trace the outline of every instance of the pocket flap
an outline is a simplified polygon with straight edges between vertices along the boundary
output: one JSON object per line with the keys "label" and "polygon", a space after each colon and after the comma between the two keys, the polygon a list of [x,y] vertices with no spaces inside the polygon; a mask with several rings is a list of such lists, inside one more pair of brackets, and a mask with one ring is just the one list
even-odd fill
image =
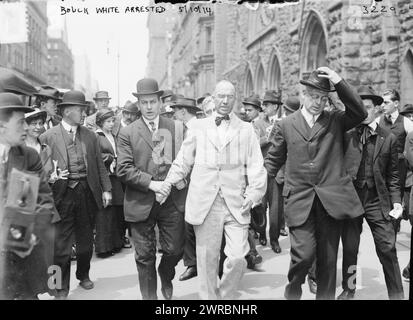
{"label": "pocket flap", "polygon": [[282,196],[287,197],[288,197],[291,191],[291,188],[289,187],[284,186],[282,192]]}

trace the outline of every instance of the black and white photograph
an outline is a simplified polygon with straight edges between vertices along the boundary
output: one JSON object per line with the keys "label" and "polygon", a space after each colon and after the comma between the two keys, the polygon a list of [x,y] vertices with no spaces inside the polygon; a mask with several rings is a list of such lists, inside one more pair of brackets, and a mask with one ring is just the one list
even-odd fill
{"label": "black and white photograph", "polygon": [[0,300],[159,300],[148,312],[158,316],[194,317],[211,314],[262,316],[258,300],[413,300],[411,276],[413,198],[413,2],[406,0],[185,1],[143,0],[0,0]]}

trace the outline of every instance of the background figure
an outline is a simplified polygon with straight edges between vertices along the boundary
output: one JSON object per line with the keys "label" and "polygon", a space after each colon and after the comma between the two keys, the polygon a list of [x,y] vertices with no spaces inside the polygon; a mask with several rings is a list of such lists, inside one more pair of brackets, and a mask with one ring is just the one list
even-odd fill
{"label": "background figure", "polygon": [[96,113],[97,112],[96,108],[96,104],[92,101],[87,101],[88,107],[87,105],[86,114],[88,116],[90,116]]}
{"label": "background figure", "polygon": [[122,186],[115,173],[117,158],[117,144],[112,133],[115,120],[115,115],[113,111],[108,108],[101,108],[96,115],[96,124],[98,127],[96,133],[102,156],[102,159],[108,173],[112,187],[112,203],[105,208],[97,211],[96,218],[95,251],[98,257],[103,258],[110,256],[120,251],[123,246],[125,232],[124,227],[124,220],[123,205],[124,195]]}
{"label": "background figure", "polygon": [[[102,108],[106,108],[109,107],[110,99],[109,95],[107,91],[99,91],[95,93],[95,97],[93,97],[94,102],[95,100],[96,111],[98,111]],[[97,128],[96,123],[96,112],[91,115],[87,116],[84,121],[84,126],[90,130],[94,132]]]}
{"label": "background figure", "polygon": [[44,131],[50,129],[50,128],[59,124],[62,118],[57,114],[57,103],[61,102],[60,96],[60,92],[56,89],[50,86],[44,85],[46,86],[41,86],[37,93],[35,93],[36,99],[34,105],[41,110],[45,111],[47,115],[44,125]]}

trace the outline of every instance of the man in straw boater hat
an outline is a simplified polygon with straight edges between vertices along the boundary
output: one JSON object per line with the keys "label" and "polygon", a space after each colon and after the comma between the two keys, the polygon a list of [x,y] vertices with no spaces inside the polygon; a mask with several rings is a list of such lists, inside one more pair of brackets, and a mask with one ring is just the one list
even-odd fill
{"label": "man in straw boater hat", "polygon": [[[37,295],[48,292],[48,269],[51,265],[47,258],[46,248],[51,246],[41,232],[51,226],[53,218],[56,222],[59,218],[54,205],[52,193],[49,187],[48,179],[42,165],[41,159],[35,149],[26,146],[25,142],[28,126],[25,120],[25,113],[32,112],[32,108],[26,107],[17,95],[10,93],[0,93],[0,197],[1,201],[0,214],[0,222],[2,226],[0,249],[2,253],[0,255],[0,299],[38,299]],[[40,183],[36,202],[34,226],[33,232],[30,236],[28,250],[18,250],[7,247],[5,242],[10,236],[17,241],[24,233],[23,229],[11,225],[5,229],[4,221],[5,199],[9,197],[9,192],[15,192],[19,194],[22,190],[16,189],[16,186],[10,185],[10,177],[13,169],[28,172],[40,178]]]}
{"label": "man in straw boater hat", "polygon": [[[236,293],[247,263],[245,257],[249,250],[248,237],[248,230],[250,222],[250,211],[253,205],[260,203],[266,189],[266,175],[258,141],[252,125],[242,121],[234,114],[233,110],[236,100],[236,91],[234,85],[228,81],[224,80],[217,83],[213,95],[216,108],[216,113],[211,117],[195,120],[187,132],[187,136],[165,180],[162,190],[168,188],[191,174],[187,199],[185,206],[185,220],[194,226],[196,237],[197,270],[200,287],[200,299],[233,299]],[[221,280],[217,281],[219,269],[219,261],[223,235],[226,241],[224,251],[226,256]]]}
{"label": "man in straw boater hat", "polygon": [[[366,118],[367,113],[359,96],[336,72],[327,67],[321,67],[311,73],[307,80],[299,80],[304,87],[302,94],[302,108],[280,121],[277,125],[265,162],[265,166],[270,177],[274,178],[282,166],[286,164],[283,194],[285,201],[284,213],[289,228],[291,245],[291,261],[285,295],[286,299],[300,299],[302,294],[302,284],[316,256],[317,299],[335,299],[337,253],[339,244],[341,219],[359,217],[364,211],[350,177],[346,172],[344,166],[343,141],[344,133],[361,123]],[[328,92],[337,91],[339,97],[345,106],[345,111],[324,112],[329,100]],[[335,86],[331,88],[330,82]]]}
{"label": "man in straw boater hat", "polygon": [[61,121],[61,117],[57,113],[57,103],[61,102],[60,95],[58,90],[50,86],[41,86],[38,91],[35,95],[36,97],[35,104],[38,108],[47,112],[47,116],[44,125],[45,130],[47,130],[54,126],[58,125]]}
{"label": "man in straw boater hat", "polygon": [[[111,97],[109,97],[109,93],[106,91],[97,91],[94,96],[93,99],[95,101],[96,107],[96,111],[100,110],[102,108],[110,107],[109,106],[109,105]],[[84,125],[84,126],[93,131],[96,131],[97,127],[96,122],[96,112],[95,113],[85,118]]]}
{"label": "man in straw boater hat", "polygon": [[145,78],[138,81],[136,87],[137,91],[133,95],[137,97],[142,117],[128,126],[121,129],[118,138],[118,153],[117,174],[121,181],[126,185],[124,207],[125,219],[130,225],[135,251],[135,258],[138,272],[140,291],[143,299],[157,300],[156,244],[155,225],[159,228],[159,240],[162,251],[162,257],[158,268],[158,272],[161,282],[161,292],[166,300],[172,299],[173,291],[172,281],[175,275],[175,267],[182,257],[185,235],[184,228],[184,216],[186,189],[178,190],[175,186],[171,186],[170,195],[161,202],[162,194],[167,195],[161,188],[162,184],[179,149],[183,139],[183,125],[160,115],[162,90],[159,90],[157,81],[150,78]]}
{"label": "man in straw boater hat", "polygon": [[342,285],[343,291],[337,299],[342,300],[353,299],[356,288],[357,257],[364,216],[372,232],[377,254],[383,268],[389,299],[403,299],[404,295],[400,270],[397,257],[396,244],[396,235],[393,222],[402,216],[403,211],[400,194],[397,149],[397,139],[390,131],[383,128],[376,122],[377,112],[377,107],[382,104],[383,98],[377,95],[371,86],[360,86],[357,91],[363,102],[369,116],[358,126],[345,134],[345,166],[352,179],[365,211],[364,215],[351,219],[344,220],[341,235],[343,247]]}
{"label": "man in straw boater hat", "polygon": [[66,299],[69,293],[70,277],[70,262],[73,239],[76,244],[77,266],[76,275],[81,287],[87,290],[91,289],[95,286],[89,277],[90,263],[93,252],[93,238],[94,216],[96,211],[109,205],[111,201],[111,184],[104,164],[102,160],[100,148],[95,134],[80,124],[84,116],[87,105],[84,94],[79,91],[72,90],[65,93],[61,102],[58,106],[62,119],[60,124],[50,129],[40,136],[40,141],[48,145],[52,152],[52,159],[55,164],[55,170],[68,171],[67,177],[55,181],[52,186],[57,209],[61,217],[61,221],[56,224],[55,257],[55,264],[61,268],[62,280],[62,287],[58,291],[58,298]]}

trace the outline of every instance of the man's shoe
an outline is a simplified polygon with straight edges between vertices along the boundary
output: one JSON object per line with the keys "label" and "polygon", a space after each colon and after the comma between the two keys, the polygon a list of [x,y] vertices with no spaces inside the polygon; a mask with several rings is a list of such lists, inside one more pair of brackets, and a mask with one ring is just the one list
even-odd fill
{"label": "man's shoe", "polygon": [[249,254],[245,257],[247,261],[247,268],[253,270],[254,270],[256,265],[262,263],[262,256],[257,253],[255,254]]}
{"label": "man's shoe", "polygon": [[123,248],[132,248],[132,244],[130,242],[129,238],[125,236],[123,242]]}
{"label": "man's shoe", "polygon": [[408,266],[404,268],[402,272],[402,275],[404,279],[409,281],[410,279],[410,273],[409,266]]}
{"label": "man's shoe", "polygon": [[68,294],[68,292],[64,291],[59,291],[61,292],[57,292],[55,295],[54,300],[67,300]]}
{"label": "man's shoe", "polygon": [[112,256],[115,254],[111,251],[108,252],[98,253],[95,255],[99,258],[104,259]]}
{"label": "man's shoe", "polygon": [[86,290],[90,290],[94,288],[94,283],[88,278],[85,279],[79,282],[79,284],[82,288]]}
{"label": "man's shoe", "polygon": [[348,290],[344,290],[337,298],[337,300],[350,300],[354,299],[354,297],[355,291]]}
{"label": "man's shoe", "polygon": [[286,236],[284,237],[288,236],[288,233],[286,229],[281,229],[280,231],[280,235],[282,236]]}
{"label": "man's shoe", "polygon": [[309,289],[311,293],[316,294],[317,292],[317,283],[312,279],[308,277],[308,281]]}
{"label": "man's shoe", "polygon": [[266,246],[267,242],[267,239],[265,234],[260,234],[259,238],[259,242],[262,246]]}
{"label": "man's shoe", "polygon": [[161,291],[163,296],[165,299],[166,300],[171,300],[173,295],[173,286],[171,281],[167,282],[165,281],[161,281],[162,283]]}
{"label": "man's shoe", "polygon": [[197,270],[196,266],[189,266],[184,273],[180,276],[179,280],[182,281],[188,280],[192,278],[197,276]]}
{"label": "man's shoe", "polygon": [[280,252],[282,251],[280,246],[278,242],[273,241],[272,243],[271,241],[271,247],[274,252],[278,254],[278,253],[282,253]]}

